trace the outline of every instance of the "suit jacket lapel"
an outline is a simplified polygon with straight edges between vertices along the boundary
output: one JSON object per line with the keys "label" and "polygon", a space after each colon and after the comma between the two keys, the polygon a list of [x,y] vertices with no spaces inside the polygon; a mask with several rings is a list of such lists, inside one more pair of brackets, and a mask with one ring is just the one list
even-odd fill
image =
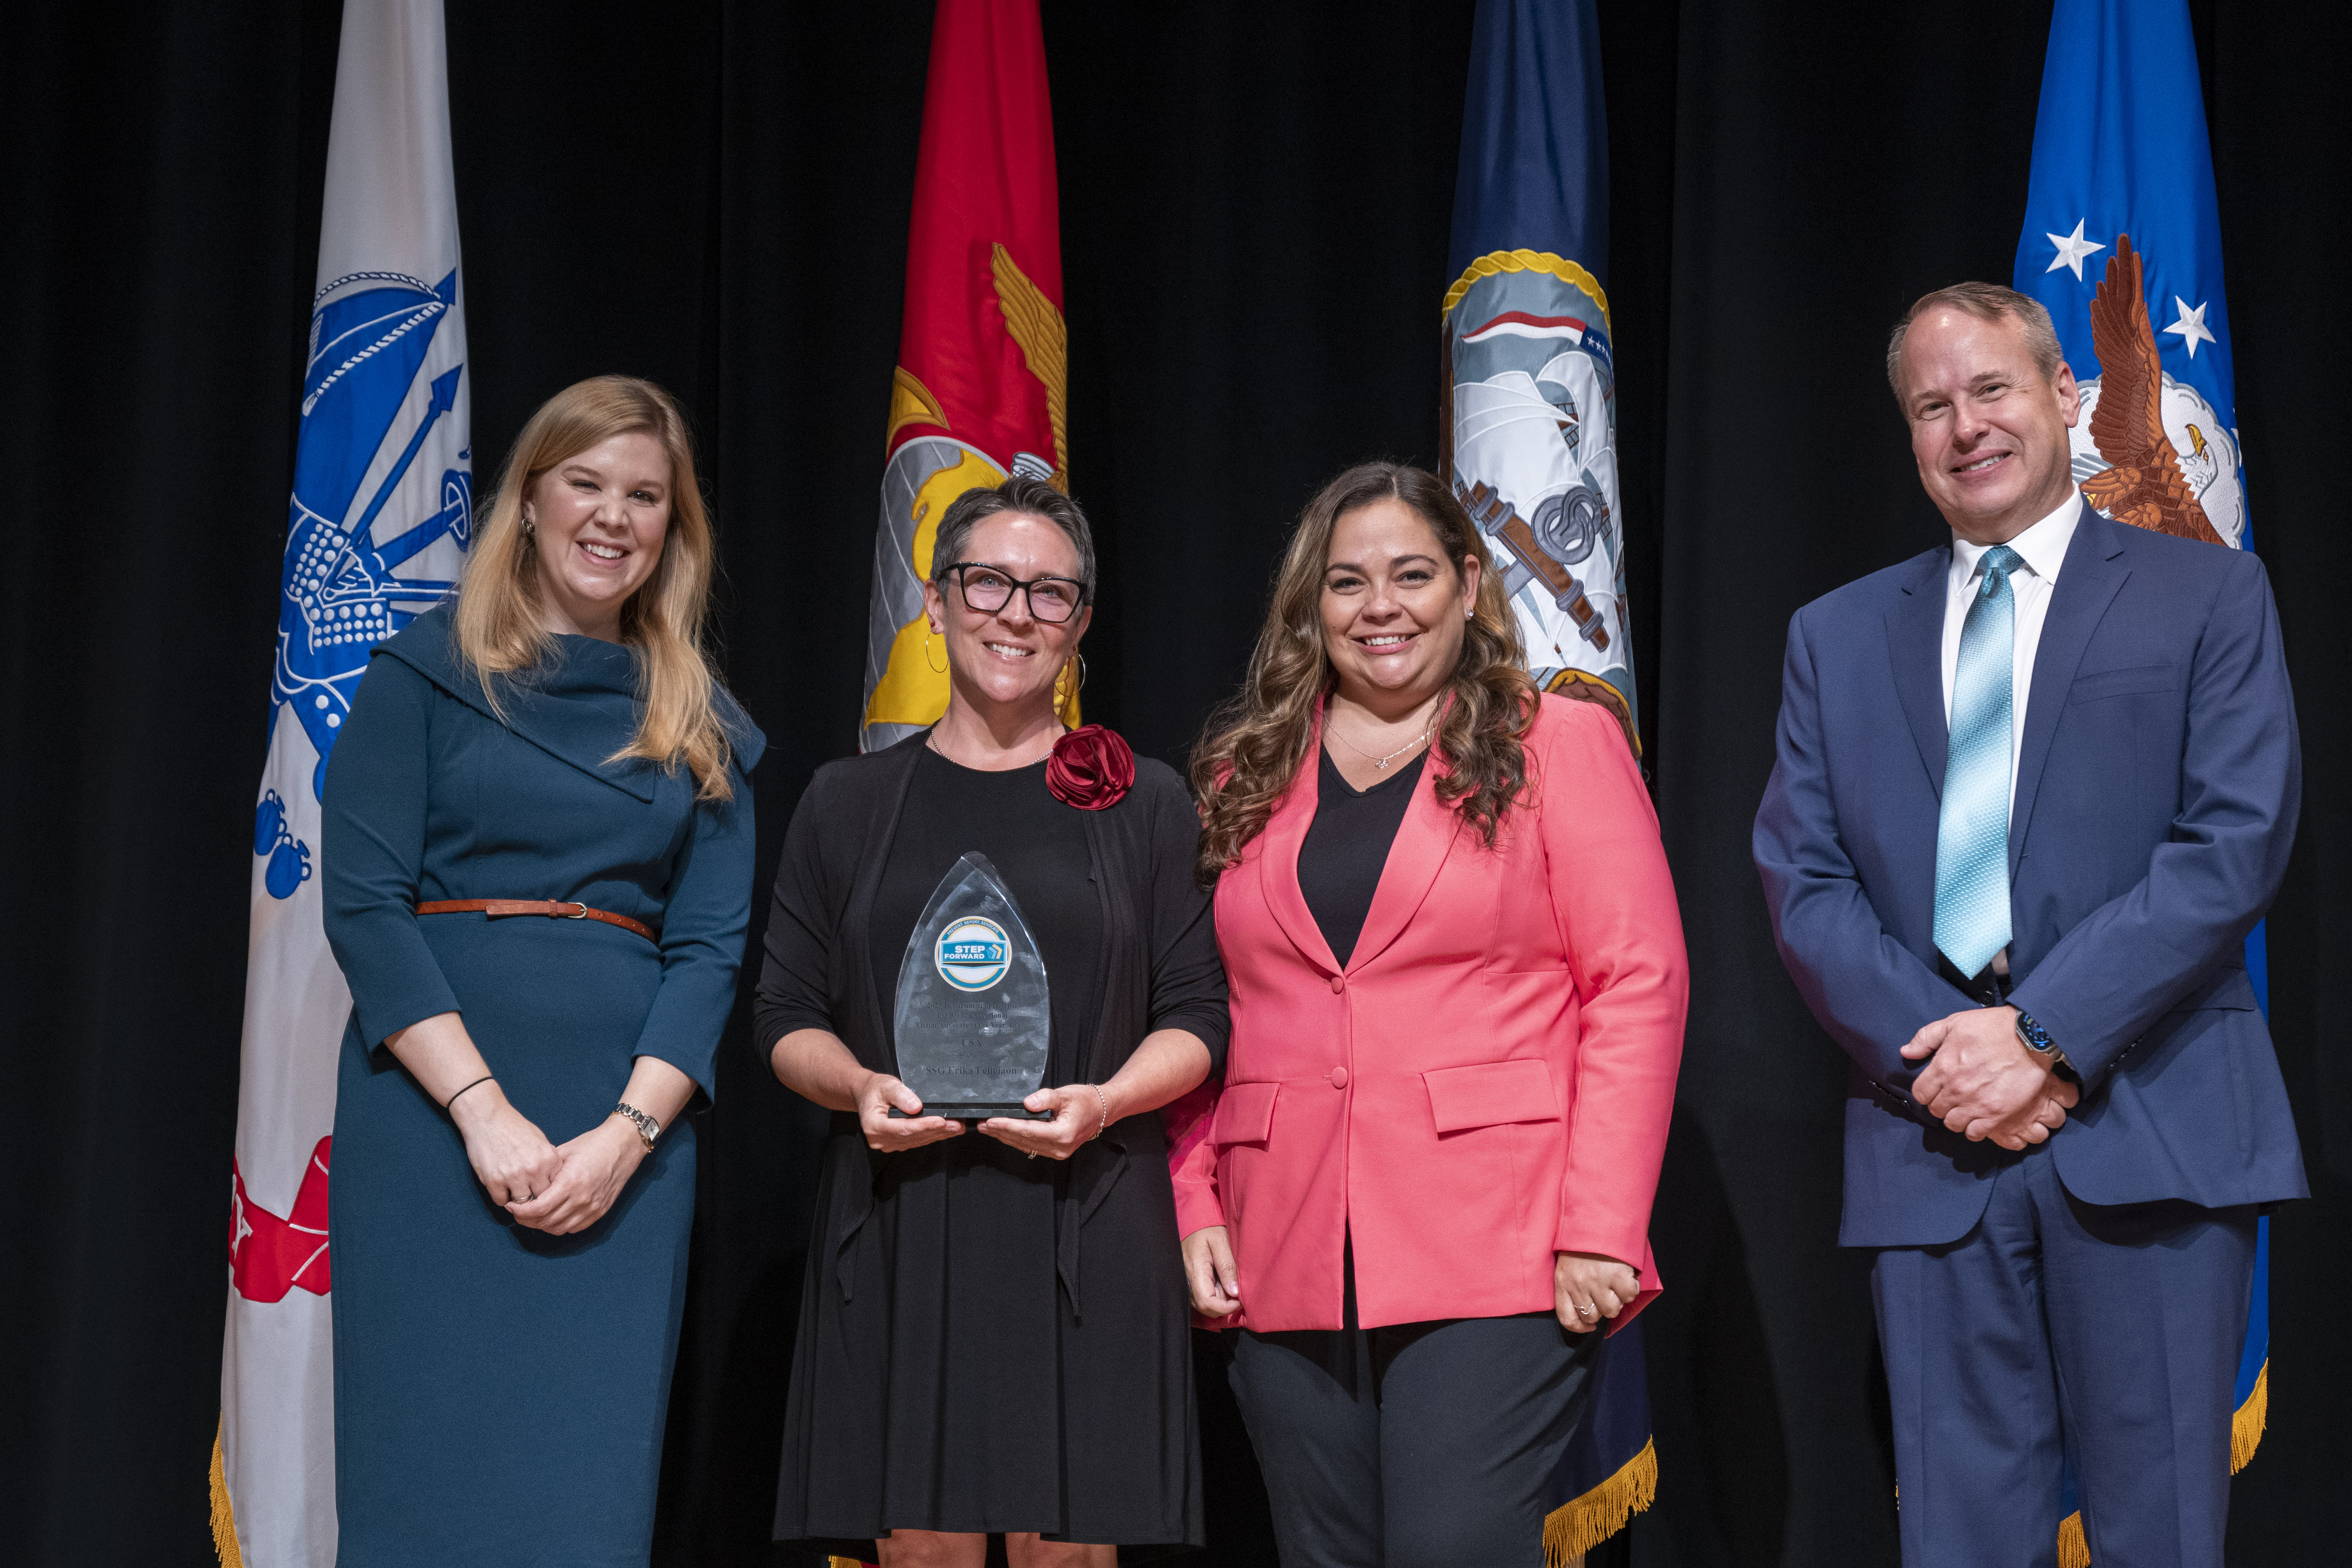
{"label": "suit jacket lapel", "polygon": [[2014,880],[2043,768],[2077,668],[2093,634],[2129,573],[2126,526],[2114,523],[2085,507],[2053,589],[2035,657],[2011,817],[2010,871]]}
{"label": "suit jacket lapel", "polygon": [[1317,809],[1320,720],[1319,710],[1307,752],[1291,788],[1260,835],[1258,880],[1274,921],[1303,955],[1328,975],[1339,973],[1339,966],[1305,900],[1297,874],[1297,856]]}
{"label": "suit jacket lapel", "polygon": [[1442,758],[1433,749],[1391,846],[1361,933],[1350,955],[1348,971],[1355,973],[1387,949],[1401,934],[1427,895],[1464,826],[1460,814],[1437,800],[1434,787],[1445,771]]}
{"label": "suit jacket lapel", "polygon": [[1941,656],[1949,548],[1932,552],[1921,571],[1903,585],[1903,596],[1885,613],[1890,664],[1898,697],[1938,802],[1948,761],[1948,728],[1942,691]]}

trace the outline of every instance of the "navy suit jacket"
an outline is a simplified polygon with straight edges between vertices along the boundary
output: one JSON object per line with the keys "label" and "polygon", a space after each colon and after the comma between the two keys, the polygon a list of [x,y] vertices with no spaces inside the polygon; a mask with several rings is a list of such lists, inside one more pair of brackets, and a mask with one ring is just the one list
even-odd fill
{"label": "navy suit jacket", "polygon": [[[2084,510],[2053,588],[2033,667],[2011,828],[2013,1002],[2047,1028],[2084,1079],[2082,1100],[2048,1150],[2069,1193],[2100,1205],[2175,1198],[2216,1207],[2307,1195],[2298,1144],[2270,1038],[2242,963],[2242,942],[2273,900],[2289,855],[2300,799],[2300,750],[2273,596],[2262,562],[2252,554],[2133,529]],[[1752,838],[1780,953],[1806,1002],[1854,1061],[1845,1108],[1843,1245],[1917,1247],[1958,1240],[1983,1213],[1992,1175],[2024,1156],[1946,1131],[1909,1097],[1917,1072],[1898,1052],[1922,1026],[1975,1004],[1940,975],[1932,934],[1939,799],[1948,750],[1940,663],[1949,545],[1844,586],[1798,611],[1789,631],[1776,762]]]}

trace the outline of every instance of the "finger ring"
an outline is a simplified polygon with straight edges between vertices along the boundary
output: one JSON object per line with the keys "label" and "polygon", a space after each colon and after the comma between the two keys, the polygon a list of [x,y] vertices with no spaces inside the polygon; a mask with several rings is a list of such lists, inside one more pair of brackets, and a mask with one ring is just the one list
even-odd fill
{"label": "finger ring", "polygon": [[1584,1318],[1591,1319],[1596,1316],[1596,1309],[1590,1303],[1580,1306],[1580,1312]]}
{"label": "finger ring", "polygon": [[1031,1151],[1027,1151],[1025,1155],[1032,1160],[1037,1157],[1036,1152]]}

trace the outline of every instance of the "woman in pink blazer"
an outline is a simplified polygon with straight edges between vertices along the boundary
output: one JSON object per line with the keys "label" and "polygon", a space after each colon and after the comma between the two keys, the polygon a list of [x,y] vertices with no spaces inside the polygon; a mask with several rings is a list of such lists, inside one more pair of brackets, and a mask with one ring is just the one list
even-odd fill
{"label": "woman in pink blazer", "polygon": [[1204,816],[1202,855],[1232,991],[1232,1050],[1221,1090],[1202,1093],[1171,1150],[1187,1272],[1197,1311],[1240,1326],[1231,1377],[1265,1475],[1285,1566],[1540,1563],[1545,1486],[1578,1421],[1600,1326],[1622,1324],[1658,1290],[1645,1234],[1670,1115],[1686,1003],[1685,961],[1676,904],[1652,806],[1612,710],[1536,691],[1524,671],[1514,616],[1472,520],[1440,479],[1418,468],[1372,463],[1343,473],[1309,504],[1289,548],[1242,696],[1213,724],[1193,765]]}

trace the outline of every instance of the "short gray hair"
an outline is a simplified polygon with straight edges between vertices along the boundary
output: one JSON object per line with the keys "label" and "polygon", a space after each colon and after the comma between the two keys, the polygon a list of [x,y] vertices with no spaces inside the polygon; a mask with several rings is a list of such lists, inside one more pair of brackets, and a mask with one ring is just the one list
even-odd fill
{"label": "short gray hair", "polygon": [[1885,363],[1890,386],[1900,405],[1904,395],[1900,378],[1903,350],[1909,328],[1923,315],[1945,306],[1987,321],[2013,320],[2020,323],[2034,363],[2045,381],[2054,379],[2064,357],[2050,312],[2039,301],[2014,289],[1990,283],[1966,281],[1935,290],[1917,299],[1893,328],[1888,342]]}
{"label": "short gray hair", "polygon": [[1044,480],[1016,472],[996,487],[968,490],[949,506],[934,536],[932,581],[944,584],[946,571],[961,562],[971,530],[987,516],[1007,513],[1042,517],[1060,528],[1077,549],[1083,604],[1092,604],[1096,594],[1097,557],[1089,525],[1078,502]]}

